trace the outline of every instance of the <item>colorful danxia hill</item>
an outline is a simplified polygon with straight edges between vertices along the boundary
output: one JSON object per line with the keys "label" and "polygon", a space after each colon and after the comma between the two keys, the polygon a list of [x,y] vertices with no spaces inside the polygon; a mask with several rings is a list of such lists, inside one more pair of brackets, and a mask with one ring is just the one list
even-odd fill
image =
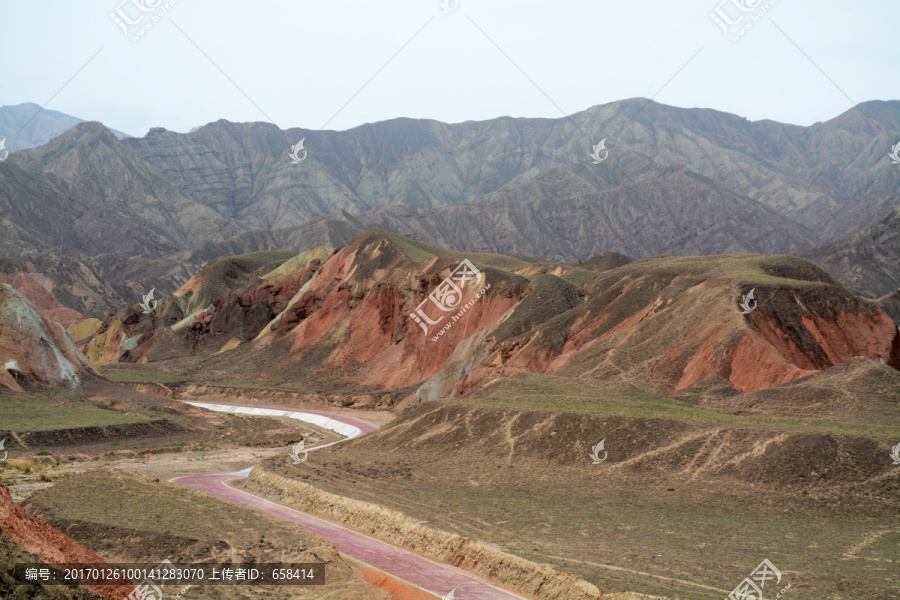
{"label": "colorful danxia hill", "polygon": [[[727,386],[733,393],[758,391],[814,375],[858,356],[896,368],[900,367],[900,338],[896,324],[882,309],[847,292],[830,275],[804,260],[793,256],[732,255],[705,257],[663,256],[634,261],[620,255],[601,255],[580,264],[549,263],[530,258],[454,253],[380,230],[371,230],[338,250],[318,246],[291,258],[263,253],[216,259],[147,315],[136,304],[111,316],[82,348],[97,367],[121,363],[152,363],[178,374],[179,358],[192,357],[191,366],[239,380],[257,376],[266,382],[293,382],[351,396],[389,396],[396,402],[463,396],[494,379],[528,372],[622,382],[667,395]],[[466,281],[454,306],[471,306],[438,337],[434,335],[457,313],[429,309],[444,320],[426,330],[410,315],[466,257],[473,262],[490,286],[482,298],[475,297],[485,285]],[[738,303],[753,288],[759,307],[745,315]]]}

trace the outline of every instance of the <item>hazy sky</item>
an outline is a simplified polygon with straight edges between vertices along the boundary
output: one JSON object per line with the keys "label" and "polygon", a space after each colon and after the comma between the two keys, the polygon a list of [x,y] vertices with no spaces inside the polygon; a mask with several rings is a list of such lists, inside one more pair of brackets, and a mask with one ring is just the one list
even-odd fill
{"label": "hazy sky", "polygon": [[[711,107],[757,120],[766,118],[805,125],[829,119],[852,107],[851,100],[900,99],[898,36],[900,1],[779,0],[735,43],[730,38],[772,0],[603,0],[446,0],[457,7],[444,15],[439,0],[215,0],[0,0],[3,57],[0,61],[0,105],[32,102],[105,125],[139,136],[155,125],[180,132],[222,118],[234,121],[271,120],[280,127],[347,129],[363,123],[398,117],[430,118],[451,122],[486,119],[504,115],[555,118],[607,102],[639,96],[682,107]],[[727,19],[745,18],[726,36],[709,15],[719,7]],[[121,17],[140,22],[124,32],[109,15],[118,9]],[[130,40],[168,4],[169,8],[136,43]],[[736,4],[755,7],[744,13]]]}

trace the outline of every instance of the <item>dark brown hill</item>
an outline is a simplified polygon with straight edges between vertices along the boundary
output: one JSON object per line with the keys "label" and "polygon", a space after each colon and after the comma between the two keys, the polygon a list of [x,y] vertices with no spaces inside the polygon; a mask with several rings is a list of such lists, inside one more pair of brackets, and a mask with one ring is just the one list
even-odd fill
{"label": "dark brown hill", "polygon": [[[122,144],[108,129],[96,122],[80,123],[61,136],[40,147],[22,151],[11,157],[17,166],[33,174],[41,174],[51,182],[59,182],[69,196],[77,198],[77,202],[64,207],[66,220],[61,222],[69,227],[66,243],[91,255],[113,252],[159,257],[190,247],[202,240],[220,241],[242,230],[206,207],[184,196],[163,176],[140,161],[136,161],[126,153]],[[16,196],[16,202],[33,201],[24,189]],[[107,235],[110,230],[116,231],[116,236]]]}
{"label": "dark brown hill", "polygon": [[843,285],[852,291],[868,298],[876,299],[889,294],[900,288],[900,206],[888,212],[866,227],[833,242],[802,252],[803,256],[835,276]]}

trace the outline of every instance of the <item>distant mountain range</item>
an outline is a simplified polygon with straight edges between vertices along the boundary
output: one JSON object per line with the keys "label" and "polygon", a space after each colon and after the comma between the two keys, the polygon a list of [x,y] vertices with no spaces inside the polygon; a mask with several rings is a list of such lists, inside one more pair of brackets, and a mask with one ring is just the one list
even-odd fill
{"label": "distant mountain range", "polygon": [[[17,105],[8,105],[0,106],[0,139],[6,139],[6,149],[10,152],[42,145],[70,129],[84,120],[55,110],[41,109],[40,105],[33,103],[24,103]],[[118,138],[123,139],[131,136],[116,130],[111,130]]]}
{"label": "distant mountain range", "polygon": [[896,207],[866,227],[835,241],[802,253],[802,255],[836,276],[850,288],[867,297],[876,298],[897,290],[900,285],[900,226],[900,207]]}
{"label": "distant mountain range", "polygon": [[[900,101],[869,101],[827,122],[806,127],[746,119],[714,110],[674,108],[639,98],[597,106],[563,119],[501,119],[455,124],[401,118],[342,131],[280,130],[272,124],[213,122],[185,135],[155,127],[145,137],[122,139],[97,122],[80,122],[42,146],[14,152],[0,167],[0,279],[36,273],[69,291],[52,293],[61,306],[99,317],[118,295],[127,304],[145,289],[175,290],[213,257],[282,248],[297,251],[318,244],[340,247],[370,227],[382,227],[430,243],[463,251],[536,256],[555,261],[577,261],[608,250],[639,258],[670,252],[678,255],[737,253],[817,253],[811,248],[847,236],[900,206],[900,170],[886,155],[900,136]],[[896,249],[871,255],[883,276],[878,289],[900,284],[885,262],[897,263]],[[588,152],[603,138],[610,153],[604,162],[595,165]],[[37,264],[49,257],[68,264],[66,278]],[[308,154],[303,162],[294,165],[287,152],[302,138]],[[853,291],[865,292],[849,278],[834,274]],[[828,270],[828,259],[809,256]],[[55,116],[43,110],[33,121]],[[885,224],[896,231],[896,219]]]}

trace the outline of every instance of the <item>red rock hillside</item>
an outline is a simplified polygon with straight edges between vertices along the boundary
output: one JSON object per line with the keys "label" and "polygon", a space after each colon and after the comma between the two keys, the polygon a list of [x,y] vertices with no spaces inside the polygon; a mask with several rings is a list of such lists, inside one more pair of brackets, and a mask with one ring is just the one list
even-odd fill
{"label": "red rock hillside", "polygon": [[[258,368],[265,379],[314,380],[321,385],[357,388],[394,389],[417,385],[442,369],[461,342],[493,326],[518,300],[525,290],[529,280],[503,270],[485,265],[485,261],[509,259],[488,255],[473,255],[472,259],[482,275],[459,283],[460,296],[449,297],[446,304],[456,307],[445,313],[427,298],[459,266],[464,257],[380,231],[370,231],[330,256],[289,304],[253,342],[207,364],[210,369],[232,373]],[[424,316],[420,326],[412,316],[421,305]],[[428,326],[426,318],[440,323]],[[516,267],[525,263],[513,261]]]}
{"label": "red rock hillside", "polygon": [[[537,306],[572,292],[559,285],[532,286],[532,294],[519,304],[496,330],[489,332],[419,392],[430,397],[464,394],[492,378],[527,371],[630,382],[643,388],[670,394],[697,385],[714,385],[725,381],[740,392],[769,388],[818,372],[859,355],[900,368],[900,340],[896,323],[879,308],[848,293],[824,272],[802,259],[789,256],[732,255],[712,257],[657,257],[631,263],[605,272],[585,286],[586,300],[539,325],[531,326]],[[738,303],[753,289],[757,307],[746,315]]]}
{"label": "red rock hillside", "polygon": [[[350,393],[396,390],[395,397],[433,398],[464,394],[494,377],[529,371],[627,382],[664,393],[724,383],[740,391],[764,389],[810,375],[857,356],[900,367],[900,343],[896,324],[881,309],[846,292],[829,276],[803,259],[789,256],[733,255],[705,257],[664,256],[631,262],[624,256],[602,256],[574,265],[551,264],[529,258],[453,253],[375,229],[325,257],[295,259],[270,272],[258,271],[240,287],[181,310],[195,312],[170,326],[143,317],[114,321],[92,341],[91,357],[138,362],[155,362],[162,370],[179,370],[179,356],[195,354],[197,349],[216,350],[203,360],[203,373],[221,379],[259,379],[269,383],[292,382]],[[431,300],[466,257],[481,275],[458,286],[461,297],[449,297],[457,312],[438,310]],[[125,352],[111,352],[108,333],[119,328],[116,339],[132,344]],[[738,303],[753,288],[758,305],[745,316]],[[183,291],[211,285],[211,274],[186,285]],[[440,322],[426,327],[423,318]],[[170,302],[186,303],[186,295]]]}
{"label": "red rock hillside", "polygon": [[[106,563],[101,557],[46,523],[30,516],[13,501],[8,488],[0,483],[0,532],[12,539],[15,543],[48,565],[72,563],[93,564]],[[119,600],[125,598],[135,588],[131,586],[113,585],[86,585],[85,588],[110,600]]]}

